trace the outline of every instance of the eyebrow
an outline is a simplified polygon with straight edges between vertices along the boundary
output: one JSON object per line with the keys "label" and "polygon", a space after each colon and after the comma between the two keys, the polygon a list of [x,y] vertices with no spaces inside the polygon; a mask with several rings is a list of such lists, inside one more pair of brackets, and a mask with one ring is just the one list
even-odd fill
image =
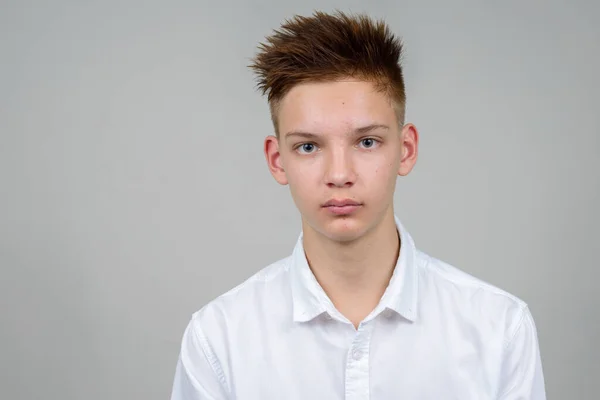
{"label": "eyebrow", "polygon": [[[377,129],[382,129],[389,130],[389,126],[382,124],[372,124],[354,129],[352,132],[353,135],[362,135]],[[294,136],[310,139],[314,139],[319,137],[319,134],[303,131],[291,131],[286,133],[284,137],[287,138]]]}

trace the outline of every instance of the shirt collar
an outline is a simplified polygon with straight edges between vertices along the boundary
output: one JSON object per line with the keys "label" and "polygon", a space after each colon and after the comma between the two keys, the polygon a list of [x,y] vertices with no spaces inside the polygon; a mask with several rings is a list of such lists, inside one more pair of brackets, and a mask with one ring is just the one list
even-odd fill
{"label": "shirt collar", "polygon": [[[415,321],[417,317],[417,294],[416,249],[412,238],[399,219],[395,216],[395,223],[400,236],[401,246],[400,253],[391,279],[378,305],[365,320],[371,319],[386,309],[390,309],[411,321]],[[296,322],[306,322],[327,311],[332,314],[340,314],[317,281],[308,264],[303,246],[303,234],[301,233],[298,239],[291,258],[291,283],[293,303],[293,317]]]}

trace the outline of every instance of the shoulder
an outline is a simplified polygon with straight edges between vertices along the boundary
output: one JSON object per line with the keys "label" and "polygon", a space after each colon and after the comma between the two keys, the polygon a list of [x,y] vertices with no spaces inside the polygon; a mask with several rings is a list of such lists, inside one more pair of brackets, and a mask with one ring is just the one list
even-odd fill
{"label": "shoulder", "polygon": [[241,283],[207,303],[192,315],[191,323],[209,334],[222,334],[226,330],[235,329],[236,325],[242,325],[245,320],[257,319],[259,313],[265,312],[267,307],[273,310],[285,303],[289,294],[289,272],[291,257],[285,257],[265,267]]}
{"label": "shoulder", "polygon": [[527,303],[520,298],[494,285],[472,275],[448,263],[427,254],[421,251],[417,251],[417,264],[419,279],[419,290],[425,302],[431,301],[427,298],[435,298],[441,301],[446,310],[464,321],[484,329],[491,328],[497,332],[502,332],[504,341],[508,343],[521,324],[524,318],[530,315]]}
{"label": "shoulder", "polygon": [[240,284],[207,303],[200,309],[192,314],[182,338],[180,358],[183,367],[194,377],[201,377],[211,383],[210,375],[214,374],[216,380],[215,387],[219,386],[231,392],[230,380],[228,376],[228,371],[230,367],[228,355],[232,346],[236,348],[246,338],[256,332],[265,312],[271,312],[273,308],[269,309],[266,304],[280,305],[285,297],[287,272],[289,268],[289,257],[278,261],[262,269]]}

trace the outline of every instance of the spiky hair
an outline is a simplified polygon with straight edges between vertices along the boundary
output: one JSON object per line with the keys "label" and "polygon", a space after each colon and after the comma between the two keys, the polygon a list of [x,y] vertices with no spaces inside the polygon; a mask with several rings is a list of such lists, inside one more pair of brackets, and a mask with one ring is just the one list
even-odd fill
{"label": "spiky hair", "polygon": [[338,10],[332,14],[316,11],[309,17],[296,15],[284,21],[280,28],[258,45],[259,51],[249,66],[255,73],[257,78],[257,87],[268,100],[275,131],[278,135],[277,112],[279,102],[294,86],[301,83],[333,81],[348,78],[353,78],[372,82],[378,91],[385,93],[392,102],[400,126],[404,123],[406,95],[401,62],[403,46],[401,40],[392,33],[384,21],[372,19],[364,14],[350,15]]}

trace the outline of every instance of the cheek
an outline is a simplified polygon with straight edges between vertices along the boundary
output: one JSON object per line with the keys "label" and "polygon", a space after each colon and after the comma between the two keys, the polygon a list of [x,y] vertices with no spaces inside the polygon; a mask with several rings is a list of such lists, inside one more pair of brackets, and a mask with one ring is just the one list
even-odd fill
{"label": "cheek", "polygon": [[373,197],[382,198],[387,196],[394,191],[397,174],[397,169],[393,162],[388,160],[383,160],[371,165],[371,168],[366,168],[363,172],[362,180]]}
{"label": "cheek", "polygon": [[307,181],[313,179],[322,172],[323,162],[322,157],[304,157],[296,155],[293,155],[286,159],[286,167],[285,169],[288,176],[298,181]]}
{"label": "cheek", "polygon": [[381,182],[381,184],[384,184],[395,177],[397,173],[397,169],[392,161],[387,160],[389,159],[381,159],[369,164],[363,171],[363,176],[367,177],[371,179],[376,182]]}
{"label": "cheek", "polygon": [[302,193],[306,196],[305,192],[310,192],[314,191],[306,189],[315,185],[319,180],[319,167],[317,163],[303,162],[301,163],[289,163],[286,167],[286,176],[291,190],[297,193]]}

